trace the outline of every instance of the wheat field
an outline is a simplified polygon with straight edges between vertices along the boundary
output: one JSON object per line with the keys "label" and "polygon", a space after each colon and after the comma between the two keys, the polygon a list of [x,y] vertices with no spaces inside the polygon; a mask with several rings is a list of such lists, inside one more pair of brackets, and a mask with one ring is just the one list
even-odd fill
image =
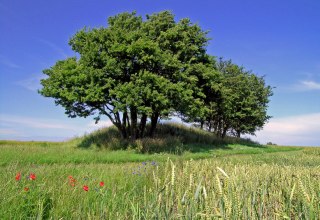
{"label": "wheat field", "polygon": [[[41,161],[39,157],[39,163],[32,163],[27,160],[23,163],[13,158],[0,166],[0,189],[1,193],[0,202],[0,219],[320,219],[320,148],[299,148],[298,150],[282,152],[268,152],[260,151],[253,154],[239,154],[213,155],[205,159],[197,159],[171,157],[167,154],[157,156],[158,161],[107,163],[96,161],[86,161],[73,163],[68,160],[64,160],[60,163],[54,160]],[[33,142],[32,154],[35,160],[35,149],[45,152],[48,146],[38,146]],[[18,158],[29,156],[26,151],[19,153],[20,149],[19,145],[13,145]],[[74,156],[70,149],[69,156]],[[45,157],[50,158],[52,152]],[[26,149],[25,144],[21,149]],[[97,155],[104,152],[96,152]],[[85,153],[80,154],[85,157]]]}

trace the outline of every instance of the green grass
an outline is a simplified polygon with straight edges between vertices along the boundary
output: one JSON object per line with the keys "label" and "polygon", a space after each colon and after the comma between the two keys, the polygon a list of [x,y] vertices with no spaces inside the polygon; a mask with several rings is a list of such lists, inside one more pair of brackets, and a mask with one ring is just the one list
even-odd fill
{"label": "green grass", "polygon": [[178,153],[183,153],[184,151],[197,150],[198,147],[213,148],[226,148],[226,145],[233,144],[239,144],[254,147],[263,147],[263,146],[248,139],[237,138],[233,137],[227,137],[223,139],[219,138],[214,134],[197,128],[184,126],[183,124],[170,123],[158,124],[154,137],[152,138],[145,138],[134,141],[122,140],[119,132],[114,126],[98,130],[85,136],[73,139],[71,142],[81,148],[93,148],[115,150],[131,148],[143,153],[157,153],[161,152]]}
{"label": "green grass", "polygon": [[[118,142],[120,147],[115,150],[105,140],[106,129],[92,134],[61,143],[41,142],[0,141],[0,219],[320,219],[320,148],[311,148],[258,145],[247,140],[231,139],[227,141],[217,140],[214,136],[198,131],[194,132],[188,137],[188,128],[174,129],[174,135],[163,141],[159,135],[154,142],[145,139],[143,143],[122,143],[114,136],[113,144]],[[71,186],[69,176],[76,178],[75,187]],[[27,179],[30,173],[36,173],[36,180]],[[21,181],[16,181],[15,177],[19,171],[22,175]],[[161,147],[163,152],[156,152],[155,146]],[[89,191],[82,190],[85,185],[89,187]],[[100,181],[105,183],[104,187],[99,186]],[[149,142],[153,147],[146,147]],[[172,146],[164,146],[165,142]],[[172,143],[177,143],[176,148]],[[27,187],[28,191],[23,190]]]}
{"label": "green grass", "polygon": [[285,151],[294,151],[301,150],[301,148],[287,147],[262,146],[257,147],[235,144],[229,144],[224,146],[223,148],[206,145],[188,145],[189,150],[184,150],[178,153],[174,152],[152,153],[139,153],[136,149],[122,150],[112,150],[96,148],[81,148],[71,142],[61,143],[39,142],[24,142],[2,141],[1,140],[0,145],[1,156],[0,154],[0,166],[6,166],[10,164],[15,163],[22,165],[35,164],[67,164],[72,163],[76,164],[105,163],[144,162],[142,161],[165,161],[168,157],[173,160],[202,159],[207,158],[218,157],[227,155],[250,154],[260,154]]}
{"label": "green grass", "polygon": [[[33,154],[34,163],[30,158],[22,163],[15,157],[0,167],[1,174],[0,179],[0,219],[45,219],[50,217],[54,219],[165,219],[199,219],[203,218],[242,219],[258,218],[263,219],[285,218],[318,219],[320,212],[320,175],[319,171],[320,163],[319,149],[303,148],[294,151],[274,152],[274,147],[266,151],[259,149],[252,154],[238,153],[250,147],[232,145],[224,151],[220,149],[210,158],[202,160],[188,159],[194,156],[191,152],[181,157],[176,155],[173,162],[167,161],[166,155],[144,155],[149,162],[145,165],[140,162],[133,162],[120,163],[121,160],[113,159],[118,163],[101,163],[97,160],[72,161],[82,153],[94,154],[105,153],[86,149],[71,148],[54,164],[41,157],[54,153],[62,153],[63,146],[54,144],[44,147],[35,143],[9,144],[2,143],[1,147],[12,147],[16,153],[23,149],[20,154],[27,158]],[[75,188],[69,185],[69,178],[70,174],[77,180]],[[130,152],[120,151],[126,161],[130,160]],[[37,179],[32,181],[25,178],[32,172],[36,174]],[[16,172],[22,172],[22,180],[15,181]],[[149,157],[157,157],[156,165],[152,165]],[[85,184],[89,186],[89,191],[85,192],[82,188]],[[105,187],[98,186],[100,181],[105,181]],[[31,147],[33,151],[26,151],[24,147]],[[221,168],[228,176],[227,178],[217,167]],[[1,154],[1,161],[5,159],[7,155]],[[119,156],[120,152],[107,152]],[[28,192],[23,191],[25,187],[29,188]],[[40,154],[41,150],[46,154]]]}

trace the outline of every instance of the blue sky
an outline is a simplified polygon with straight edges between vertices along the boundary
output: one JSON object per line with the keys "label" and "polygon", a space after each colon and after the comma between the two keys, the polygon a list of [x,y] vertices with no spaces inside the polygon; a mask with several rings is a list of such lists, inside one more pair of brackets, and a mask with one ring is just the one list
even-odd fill
{"label": "blue sky", "polygon": [[55,1],[32,0],[28,1],[0,0],[0,139],[37,140],[63,140],[89,132],[101,126],[111,125],[106,118],[99,125],[94,125],[92,118],[82,119],[69,119],[61,107],[57,107],[52,99],[42,97],[36,92],[40,87],[39,80],[43,77],[42,70],[51,66],[57,61],[75,55],[68,45],[68,41],[72,35],[85,26],[92,27],[106,26],[106,20],[110,16],[123,12],[136,10],[138,14],[143,15],[170,9],[176,16],[177,20],[188,17],[204,29],[210,31],[209,35],[212,39],[207,49],[209,54],[230,59],[261,76],[265,76],[267,84],[276,87],[267,112],[274,117],[253,139],[265,143],[269,141],[279,144],[320,146],[320,9],[320,0],[272,0],[264,1],[250,0],[236,1],[226,0],[222,1],[210,0],[187,1],[175,0],[107,0],[83,1],[79,0]]}

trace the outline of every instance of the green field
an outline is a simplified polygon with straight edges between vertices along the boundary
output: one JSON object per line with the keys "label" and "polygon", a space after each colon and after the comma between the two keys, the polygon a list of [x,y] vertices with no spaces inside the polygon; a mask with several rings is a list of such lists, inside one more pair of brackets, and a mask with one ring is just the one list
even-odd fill
{"label": "green field", "polygon": [[[0,219],[219,219],[320,219],[320,148],[302,148],[271,146],[248,146],[241,144],[229,144],[222,148],[196,147],[191,151],[185,151],[178,153],[157,153],[143,154],[133,150],[108,150],[95,147],[79,148],[74,140],[63,143],[0,141],[0,188],[1,192],[0,203]],[[18,182],[14,177],[21,171],[21,178]],[[30,173],[37,175],[35,180],[30,180]],[[83,186],[88,186],[88,191],[83,190]],[[104,186],[100,186],[100,182],[104,182]]]}

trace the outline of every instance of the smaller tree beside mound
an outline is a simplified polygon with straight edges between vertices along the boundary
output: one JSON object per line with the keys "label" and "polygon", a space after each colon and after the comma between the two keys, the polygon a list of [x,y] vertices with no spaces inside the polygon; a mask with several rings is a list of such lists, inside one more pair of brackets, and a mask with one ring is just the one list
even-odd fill
{"label": "smaller tree beside mound", "polygon": [[202,89],[204,106],[201,106],[201,111],[194,115],[190,114],[183,115],[185,121],[194,123],[201,128],[214,133],[223,139],[227,134],[238,137],[242,134],[249,134],[254,135],[255,132],[263,127],[263,125],[271,118],[267,114],[267,109],[269,101],[269,97],[272,95],[272,91],[271,87],[266,85],[263,77],[259,77],[251,72],[246,70],[242,67],[232,63],[231,60],[224,61],[220,58],[219,60],[215,61],[213,66],[206,67],[206,70],[202,71],[203,76],[207,76],[206,80],[197,82]]}

